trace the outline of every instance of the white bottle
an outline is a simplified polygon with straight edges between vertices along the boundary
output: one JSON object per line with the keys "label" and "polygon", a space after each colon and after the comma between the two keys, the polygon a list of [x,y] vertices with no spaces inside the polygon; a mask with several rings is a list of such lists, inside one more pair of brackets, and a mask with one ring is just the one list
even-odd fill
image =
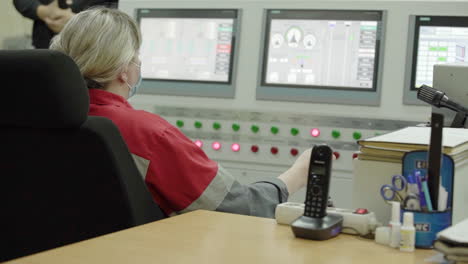
{"label": "white bottle", "polygon": [[414,221],[414,217],[412,212],[405,212],[403,216],[403,225],[400,232],[401,234],[400,250],[402,251],[409,252],[413,252],[415,249],[415,228],[413,223]]}
{"label": "white bottle", "polygon": [[391,229],[390,238],[390,242],[389,246],[394,248],[398,248],[400,244],[400,232],[401,228],[400,215],[400,203],[398,202],[393,201],[391,202],[392,206],[392,213],[391,220],[389,224]]}

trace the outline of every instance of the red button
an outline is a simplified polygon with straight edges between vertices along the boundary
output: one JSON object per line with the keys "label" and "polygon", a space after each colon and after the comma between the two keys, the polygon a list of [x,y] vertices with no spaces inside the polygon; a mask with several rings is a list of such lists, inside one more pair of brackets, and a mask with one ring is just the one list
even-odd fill
{"label": "red button", "polygon": [[213,142],[212,145],[213,150],[216,150],[217,151],[221,149],[221,143],[216,141],[217,142]]}
{"label": "red button", "polygon": [[320,130],[318,128],[314,128],[310,130],[310,133],[312,137],[319,137],[320,135]]}
{"label": "red button", "polygon": [[278,152],[279,151],[277,147],[272,147],[270,150],[273,155],[276,155]]}
{"label": "red button", "polygon": [[357,214],[367,214],[369,213],[367,209],[363,208],[360,208],[356,209],[354,213]]}
{"label": "red button", "polygon": [[298,150],[295,148],[293,148],[290,150],[290,154],[293,156],[297,156],[298,154]]}
{"label": "red button", "polygon": [[257,153],[259,151],[259,147],[256,145],[252,145],[251,147],[251,151],[255,153]]}
{"label": "red button", "polygon": [[203,146],[203,142],[200,140],[195,140],[194,142],[197,146],[201,148]]}
{"label": "red button", "polygon": [[333,152],[333,156],[334,155],[336,160],[339,159],[340,155],[340,153],[338,152]]}
{"label": "red button", "polygon": [[352,158],[354,159],[358,157],[358,154],[357,153],[353,153]]}
{"label": "red button", "polygon": [[240,150],[240,145],[237,143],[233,143],[231,146],[231,150],[234,152],[239,152]]}

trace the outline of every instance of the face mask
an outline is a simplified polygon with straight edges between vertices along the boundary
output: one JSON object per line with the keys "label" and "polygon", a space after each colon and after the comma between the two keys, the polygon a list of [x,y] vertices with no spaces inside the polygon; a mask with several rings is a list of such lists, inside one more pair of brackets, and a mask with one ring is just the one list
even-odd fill
{"label": "face mask", "polygon": [[[139,75],[139,79],[138,81],[133,87],[128,84],[130,83],[126,82],[126,83],[129,88],[129,98],[136,94],[136,93],[139,89],[142,81],[141,70],[140,71]],[[133,62],[131,63],[135,64],[138,68],[141,68],[141,66]]]}

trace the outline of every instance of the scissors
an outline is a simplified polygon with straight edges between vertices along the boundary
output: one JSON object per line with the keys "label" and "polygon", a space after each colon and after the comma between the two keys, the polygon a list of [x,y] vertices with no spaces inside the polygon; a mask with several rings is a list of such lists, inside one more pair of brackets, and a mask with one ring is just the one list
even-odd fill
{"label": "scissors", "polygon": [[391,185],[387,184],[382,185],[381,190],[380,188],[380,193],[382,197],[385,201],[396,201],[403,202],[405,199],[407,191],[407,180],[401,175],[395,175],[393,176],[392,177],[392,183]]}

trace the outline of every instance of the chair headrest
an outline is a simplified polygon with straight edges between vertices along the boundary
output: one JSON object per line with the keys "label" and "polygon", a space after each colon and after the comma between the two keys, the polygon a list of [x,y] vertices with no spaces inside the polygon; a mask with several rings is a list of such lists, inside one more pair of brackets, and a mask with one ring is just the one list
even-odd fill
{"label": "chair headrest", "polygon": [[14,51],[0,50],[0,83],[2,94],[2,101],[0,105],[0,126],[30,127],[39,128],[62,128],[79,127],[87,118],[89,107],[89,97],[85,82],[75,62],[65,54],[56,51],[46,50],[18,50]]}

